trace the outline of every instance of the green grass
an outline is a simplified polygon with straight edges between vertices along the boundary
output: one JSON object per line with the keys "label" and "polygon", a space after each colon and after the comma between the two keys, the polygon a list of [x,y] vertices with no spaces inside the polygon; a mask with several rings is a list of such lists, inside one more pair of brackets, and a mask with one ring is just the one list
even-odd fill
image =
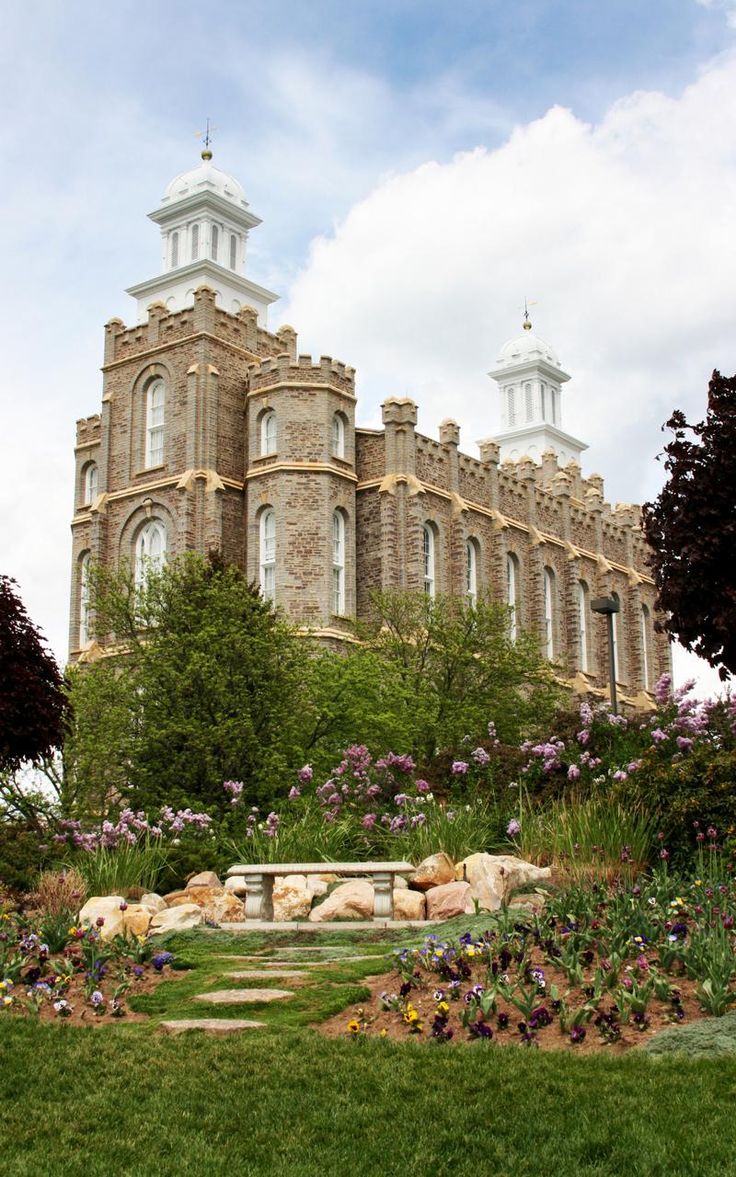
{"label": "green grass", "polygon": [[[326,1040],[308,1025],[361,998],[364,977],[378,969],[374,962],[349,959],[398,944],[396,932],[363,935],[348,931],[326,935],[182,934],[166,942],[190,968],[135,1004],[150,1010],[153,1021],[83,1029],[5,1017],[0,1023],[0,1131],[3,1177],[196,1177],[347,1177],[407,1177],[425,1171],[441,1177],[462,1172],[484,1177],[602,1177],[708,1177],[733,1172],[736,1125],[730,1109],[736,1093],[736,1058],[692,1059],[681,1055],[651,1059],[639,1051],[624,1057],[578,1057],[488,1046],[438,1046],[428,1041]],[[194,993],[223,986],[224,954],[246,955],[266,949],[270,958],[294,943],[333,947],[346,958],[311,970],[292,1000],[268,1006],[217,1007],[216,1016],[257,1016],[268,1028],[231,1038],[212,1039],[198,1033],[169,1038],[155,1033],[161,1017],[207,1016],[213,1011],[190,1000]],[[291,987],[275,978],[263,984]]]}

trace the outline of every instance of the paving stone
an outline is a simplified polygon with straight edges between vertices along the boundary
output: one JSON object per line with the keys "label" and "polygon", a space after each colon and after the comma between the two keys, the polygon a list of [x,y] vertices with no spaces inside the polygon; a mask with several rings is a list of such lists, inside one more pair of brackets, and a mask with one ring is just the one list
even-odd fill
{"label": "paving stone", "polygon": [[257,980],[262,979],[266,976],[280,978],[298,978],[310,975],[302,970],[286,969],[271,969],[267,970],[259,969],[248,969],[250,970],[228,972],[224,974],[226,977],[237,980]]}
{"label": "paving stone", "polygon": [[224,1035],[265,1026],[263,1022],[245,1019],[192,1018],[167,1021],[160,1023],[160,1029],[167,1034],[178,1034],[190,1030],[198,1030],[217,1035]]}
{"label": "paving stone", "polygon": [[196,995],[193,1000],[213,1004],[243,1004],[257,1002],[269,1002],[287,998],[293,996],[293,992],[287,990],[260,988],[249,988],[247,989],[234,989],[220,990],[209,993]]}

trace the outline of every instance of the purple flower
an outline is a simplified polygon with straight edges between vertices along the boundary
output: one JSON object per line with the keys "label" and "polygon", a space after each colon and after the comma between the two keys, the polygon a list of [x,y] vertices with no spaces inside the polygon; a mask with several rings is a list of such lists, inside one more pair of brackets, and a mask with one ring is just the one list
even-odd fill
{"label": "purple flower", "polygon": [[377,820],[377,815],[374,813],[369,813],[364,816],[361,823],[362,827],[368,831],[372,830]]}
{"label": "purple flower", "polygon": [[94,990],[90,996],[90,1001],[93,1006],[98,1007],[102,1005],[104,1001],[104,996],[100,990]]}
{"label": "purple flower", "polygon": [[289,792],[288,797],[289,800],[295,800],[301,796],[301,790],[296,786],[292,786]]}
{"label": "purple flower", "polygon": [[300,769],[297,774],[299,782],[303,784],[311,782],[313,778],[313,770],[311,765],[307,764]]}
{"label": "purple flower", "polygon": [[586,1038],[586,1032],[585,1027],[578,1025],[572,1027],[570,1034],[570,1039],[573,1044],[580,1043]]}
{"label": "purple flower", "polygon": [[513,817],[509,822],[506,831],[508,837],[516,837],[521,831],[521,823]]}
{"label": "purple flower", "polygon": [[569,781],[574,781],[580,778],[580,768],[575,764],[571,764],[568,769],[567,775]]}
{"label": "purple flower", "polygon": [[[230,793],[234,802],[239,800],[244,788],[244,782],[229,780],[223,783],[223,788],[226,792]],[[184,815],[176,815],[180,817]]]}
{"label": "purple flower", "polygon": [[431,791],[431,786],[427,781],[422,779],[418,779],[415,783],[417,792],[423,794],[427,793]]}
{"label": "purple flower", "polygon": [[660,743],[667,740],[668,736],[661,728],[655,728],[651,733],[652,740],[656,743]]}
{"label": "purple flower", "polygon": [[451,770],[454,775],[463,775],[467,773],[469,766],[467,762],[461,761],[456,761],[452,763]]}
{"label": "purple flower", "polygon": [[174,954],[170,952],[164,951],[153,956],[151,961],[152,965],[156,971],[161,972],[165,966],[171,962],[174,958]]}
{"label": "purple flower", "polygon": [[479,766],[486,766],[490,761],[490,755],[483,747],[477,747],[472,754],[472,758]]}

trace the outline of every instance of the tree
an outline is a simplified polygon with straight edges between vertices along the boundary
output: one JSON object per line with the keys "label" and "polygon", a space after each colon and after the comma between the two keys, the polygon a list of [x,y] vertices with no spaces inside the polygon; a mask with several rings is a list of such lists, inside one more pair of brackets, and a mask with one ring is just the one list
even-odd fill
{"label": "tree", "polygon": [[13,586],[17,583],[7,576],[0,576],[0,772],[15,773],[25,761],[36,763],[61,744],[65,728],[66,704],[61,675],[53,656],[45,649],[42,637],[34,626]]}
{"label": "tree", "polygon": [[644,533],[653,550],[651,565],[658,592],[657,607],[663,613],[656,625],[718,669],[722,680],[736,672],[736,377],[724,378],[715,370],[708,388],[708,406],[705,420],[691,427],[680,410],[675,411],[664,427],[673,431],[674,438],[665,448],[668,480],[655,502],[643,505]]}
{"label": "tree", "polygon": [[488,736],[488,723],[492,720],[502,741],[515,742],[527,723],[550,717],[562,694],[549,665],[542,657],[535,637],[522,631],[512,641],[508,608],[488,598],[472,605],[458,598],[392,591],[374,593],[371,599],[375,615],[374,625],[362,633],[368,654],[380,663],[383,682],[390,687],[395,726],[403,722],[407,742],[402,751],[410,751],[426,764],[438,749],[457,748],[466,736],[476,743]]}
{"label": "tree", "polygon": [[91,666],[76,668],[70,677],[74,722],[65,750],[65,773],[77,781],[75,792],[100,812],[124,798],[137,807],[195,805],[224,810],[228,802],[221,785],[229,778],[245,782],[250,801],[269,799],[302,763],[304,712],[301,703],[307,650],[288,625],[233,566],[224,567],[190,553],[148,578],[144,587],[136,587],[125,567],[112,574],[95,569],[90,577],[93,625],[98,636],[115,636],[114,652]]}

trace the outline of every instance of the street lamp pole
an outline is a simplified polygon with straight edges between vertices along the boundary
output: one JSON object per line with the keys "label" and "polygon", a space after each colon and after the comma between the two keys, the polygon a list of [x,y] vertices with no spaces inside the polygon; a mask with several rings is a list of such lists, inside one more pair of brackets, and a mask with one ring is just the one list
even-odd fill
{"label": "street lamp pole", "polygon": [[610,694],[612,711],[614,715],[618,714],[618,709],[616,683],[616,658],[614,624],[614,615],[620,611],[619,601],[614,597],[601,597],[591,600],[591,611],[607,616],[608,634],[609,666]]}

